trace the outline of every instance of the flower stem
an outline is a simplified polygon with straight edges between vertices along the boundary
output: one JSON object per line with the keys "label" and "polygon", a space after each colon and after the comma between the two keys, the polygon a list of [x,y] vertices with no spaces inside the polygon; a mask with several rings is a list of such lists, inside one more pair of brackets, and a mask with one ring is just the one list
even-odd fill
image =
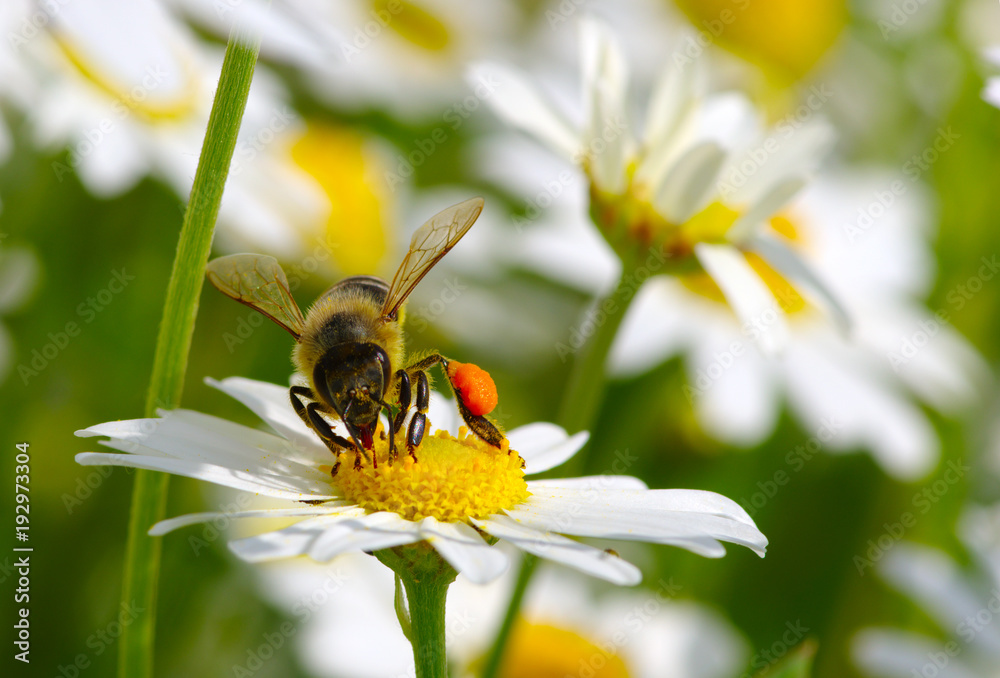
{"label": "flower stem", "polygon": [[493,645],[485,661],[482,678],[496,678],[500,673],[502,662],[509,638],[529,583],[537,567],[538,558],[531,554],[525,553],[522,565],[504,618]]}
{"label": "flower stem", "polygon": [[[146,404],[146,416],[155,416],[157,408],[171,408],[179,405],[204,275],[218,213],[259,50],[259,39],[234,28],[229,40],[200,158],[180,234],[158,336],[152,374]],[[123,579],[123,603],[142,612],[133,624],[124,626],[119,644],[118,669],[120,678],[147,678],[151,676],[161,542],[146,535],[149,527],[164,517],[168,474],[137,470],[133,492]]]}
{"label": "flower stem", "polygon": [[407,614],[400,615],[400,602],[397,595],[397,613],[406,634],[412,644],[417,678],[448,678],[446,647],[445,605],[448,588],[458,574],[432,547],[425,542],[413,545],[381,550],[374,553],[375,557],[395,572],[406,593]]}
{"label": "flower stem", "polygon": [[[589,341],[582,347],[577,355],[564,393],[559,412],[558,421],[570,434],[590,429],[602,403],[606,384],[605,366],[614,340],[633,294],[632,283],[626,276],[622,276],[613,292],[591,307],[602,311],[594,317],[604,319],[596,328]],[[563,468],[566,475],[578,475],[585,465],[586,455],[577,453]]]}
{"label": "flower stem", "polygon": [[[603,321],[576,357],[560,408],[559,423],[570,433],[590,429],[602,403],[606,382],[605,367],[612,344],[634,294],[635,289],[631,278],[623,275],[612,293],[593,306],[603,313]],[[528,586],[537,566],[537,558],[527,554],[500,629],[488,656],[482,678],[495,678],[499,673],[512,629]],[[561,467],[567,476],[579,475],[586,466],[586,455],[579,453]]]}

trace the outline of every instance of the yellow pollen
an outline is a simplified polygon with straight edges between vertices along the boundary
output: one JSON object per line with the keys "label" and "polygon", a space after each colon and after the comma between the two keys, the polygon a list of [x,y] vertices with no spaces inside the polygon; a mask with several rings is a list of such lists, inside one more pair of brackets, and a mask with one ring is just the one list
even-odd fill
{"label": "yellow pollen", "polygon": [[628,678],[629,673],[622,659],[614,652],[614,647],[602,648],[574,631],[545,624],[536,624],[521,620],[514,626],[501,673],[501,678],[564,678],[568,676],[589,676],[593,678]]}
{"label": "yellow pollen", "polygon": [[376,436],[373,452],[378,462],[377,469],[363,460],[359,469],[354,467],[355,451],[341,453],[339,468],[331,481],[343,497],[370,512],[385,511],[396,513],[405,519],[415,521],[430,517],[446,522],[460,522],[473,518],[482,519],[523,502],[529,495],[520,456],[509,448],[505,439],[502,450],[492,447],[466,431],[463,426],[457,438],[442,430],[427,437],[415,451],[417,462],[406,452],[404,431],[397,436],[398,458],[391,465],[388,460],[388,441]]}

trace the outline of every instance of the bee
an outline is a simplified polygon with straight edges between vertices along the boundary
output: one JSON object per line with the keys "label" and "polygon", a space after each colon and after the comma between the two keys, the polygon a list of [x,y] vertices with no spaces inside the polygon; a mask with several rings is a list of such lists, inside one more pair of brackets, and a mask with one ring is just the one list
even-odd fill
{"label": "bee", "polygon": [[[390,283],[373,275],[350,276],[328,288],[303,316],[290,291],[286,276],[275,258],[257,254],[236,254],[218,258],[208,263],[206,278],[221,292],[270,318],[297,339],[291,358],[298,372],[308,379],[309,384],[290,387],[290,398],[296,414],[318,435],[336,456],[343,449],[355,448],[374,465],[378,463],[371,451],[380,413],[385,411],[389,425],[390,460],[396,457],[395,439],[413,403],[415,410],[406,432],[406,446],[411,457],[424,436],[429,398],[428,368],[441,364],[456,396],[457,407],[468,428],[486,443],[499,448],[505,436],[485,415],[495,404],[495,389],[486,372],[476,372],[489,383],[476,385],[494,394],[493,404],[484,405],[468,385],[468,374],[463,378],[454,367],[458,365],[436,351],[406,365],[403,330],[403,307],[407,298],[428,271],[458,243],[480,215],[484,202],[476,197],[443,210],[421,226],[412,237],[408,251]],[[334,432],[322,413],[340,418],[350,436],[350,441]]]}

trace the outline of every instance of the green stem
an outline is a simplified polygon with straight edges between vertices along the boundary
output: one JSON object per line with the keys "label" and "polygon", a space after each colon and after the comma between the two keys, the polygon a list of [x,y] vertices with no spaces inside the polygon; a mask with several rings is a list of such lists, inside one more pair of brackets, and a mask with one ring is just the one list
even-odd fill
{"label": "green stem", "polygon": [[538,557],[525,553],[522,565],[504,618],[493,645],[485,661],[482,678],[496,678],[500,673],[505,650],[529,583],[537,567]]}
{"label": "green stem", "polygon": [[445,610],[446,597],[450,583],[432,579],[416,581],[409,578],[403,578],[403,584],[406,591],[410,614],[411,641],[413,649],[417,678],[447,678],[448,670],[445,641],[446,637]]}
{"label": "green stem", "polygon": [[[623,275],[613,292],[592,307],[597,313],[586,317],[604,318],[576,357],[560,408],[559,423],[570,433],[590,429],[602,403],[606,382],[605,367],[612,344],[634,294],[634,282],[631,277]],[[512,629],[529,583],[537,567],[537,558],[527,553],[500,630],[488,655],[482,678],[495,678],[499,673]],[[581,451],[560,468],[563,474],[569,477],[579,475],[586,466],[586,457]]]}
{"label": "green stem", "polygon": [[417,544],[377,551],[372,555],[396,573],[397,581],[401,581],[406,593],[406,610],[402,606],[397,592],[396,609],[401,625],[413,648],[416,671],[416,678],[448,678],[446,647],[445,605],[448,588],[458,573],[425,541]]}
{"label": "green stem", "polygon": [[[229,40],[187,209],[184,216],[158,336],[153,368],[146,404],[146,416],[155,416],[157,408],[173,408],[179,405],[204,275],[222,195],[247,99],[259,48],[259,40],[235,28]],[[122,602],[142,612],[134,623],[124,627],[119,642],[119,678],[146,678],[151,677],[161,541],[147,536],[147,529],[165,516],[167,474],[138,470],[135,478],[126,548]]]}
{"label": "green stem", "polygon": [[[622,276],[613,292],[593,306],[594,314],[588,312],[587,318],[603,318],[603,322],[597,326],[589,341],[583,346],[575,361],[564,393],[559,412],[558,423],[570,433],[590,429],[603,401],[606,383],[605,367],[614,340],[633,294],[633,283],[630,277]],[[582,453],[575,456],[561,468],[565,475],[579,475],[585,466],[586,456]]]}

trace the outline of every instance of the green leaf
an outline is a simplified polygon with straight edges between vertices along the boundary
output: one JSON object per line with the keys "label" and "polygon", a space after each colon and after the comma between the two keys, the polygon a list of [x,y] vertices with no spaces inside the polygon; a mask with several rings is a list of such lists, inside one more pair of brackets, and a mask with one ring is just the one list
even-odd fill
{"label": "green leaf", "polygon": [[775,664],[756,674],[754,678],[809,678],[812,673],[812,668],[818,645],[815,640],[809,639],[803,642]]}

